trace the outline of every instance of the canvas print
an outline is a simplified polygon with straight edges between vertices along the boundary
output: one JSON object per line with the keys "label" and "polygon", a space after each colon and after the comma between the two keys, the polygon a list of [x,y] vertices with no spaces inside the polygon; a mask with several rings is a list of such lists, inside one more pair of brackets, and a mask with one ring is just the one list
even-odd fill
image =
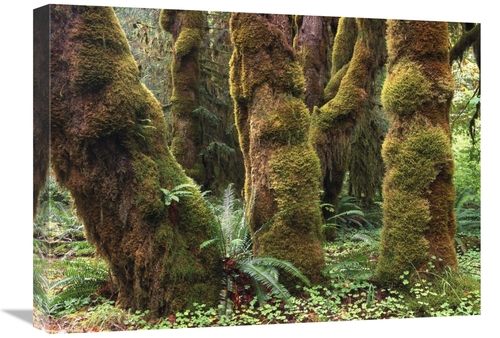
{"label": "canvas print", "polygon": [[52,4],[34,10],[33,249],[33,284],[34,326],[49,333],[149,330],[255,325],[480,315],[480,192],[480,23],[273,14]]}

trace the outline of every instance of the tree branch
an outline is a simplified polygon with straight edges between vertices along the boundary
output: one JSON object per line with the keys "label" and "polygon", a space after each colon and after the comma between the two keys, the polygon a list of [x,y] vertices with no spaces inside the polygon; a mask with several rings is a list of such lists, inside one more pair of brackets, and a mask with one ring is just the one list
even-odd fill
{"label": "tree branch", "polygon": [[475,27],[463,34],[459,41],[454,45],[450,51],[450,65],[456,60],[461,60],[465,51],[475,43],[480,40],[480,24],[476,24]]}

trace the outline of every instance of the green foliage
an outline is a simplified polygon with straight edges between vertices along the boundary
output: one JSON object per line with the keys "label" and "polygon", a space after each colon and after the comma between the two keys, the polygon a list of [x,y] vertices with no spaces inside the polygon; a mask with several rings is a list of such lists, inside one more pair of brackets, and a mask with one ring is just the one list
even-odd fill
{"label": "green foliage", "polygon": [[[356,197],[350,196],[343,196],[339,201],[338,207],[339,209],[337,213],[328,219],[324,227],[324,231],[328,232],[330,228],[344,228],[355,227],[361,229],[375,229],[377,226],[373,221],[361,208],[357,203]],[[321,206],[333,213],[334,211],[334,206],[330,204],[324,204]]]}
{"label": "green foliage", "polygon": [[290,293],[279,281],[280,271],[290,274],[308,285],[310,281],[292,263],[272,257],[254,257],[251,251],[252,243],[246,218],[244,204],[235,198],[233,186],[229,185],[225,191],[220,205],[212,205],[212,209],[216,217],[213,226],[213,238],[202,243],[200,249],[215,244],[224,265],[223,287],[219,309],[220,315],[229,316],[234,310],[234,305],[241,302],[239,293],[238,288],[248,289],[251,285],[259,304],[263,305],[265,301],[269,299],[269,295],[278,297],[287,302],[290,297]]}
{"label": "green foliage", "polygon": [[48,267],[48,265],[44,259],[34,256],[33,259],[33,300],[35,308],[39,311],[45,316],[49,316],[50,312],[49,294],[50,284],[46,278],[45,273]]}
{"label": "green foliage", "polygon": [[171,205],[173,201],[178,202],[180,202],[180,198],[183,197],[189,198],[194,196],[192,190],[188,190],[184,188],[193,188],[197,189],[198,188],[194,185],[189,183],[185,184],[181,184],[174,187],[171,191],[167,189],[161,188],[162,193],[163,191],[165,205],[167,206]]}
{"label": "green foliage", "polygon": [[478,202],[479,198],[471,189],[465,189],[461,191],[457,191],[457,196],[455,202],[455,212],[457,223],[457,233],[471,232],[475,231],[479,231],[481,222],[480,206]]}
{"label": "green foliage", "polygon": [[55,315],[60,316],[75,312],[80,306],[87,305],[90,301],[90,296],[95,294],[101,286],[108,281],[109,275],[107,266],[102,261],[96,261],[95,265],[84,259],[74,259],[69,261],[65,260],[58,262],[57,267],[64,269],[62,273],[63,278],[55,282],[50,285],[50,290],[53,295],[50,300],[51,313]]}
{"label": "green foliage", "polygon": [[75,214],[72,199],[69,193],[66,189],[60,188],[55,179],[52,175],[49,175],[46,183],[40,194],[38,211],[35,220],[35,228],[39,236],[49,235],[47,234],[43,234],[43,229],[50,230],[53,225],[58,224],[62,224],[68,227],[79,227],[81,224]]}

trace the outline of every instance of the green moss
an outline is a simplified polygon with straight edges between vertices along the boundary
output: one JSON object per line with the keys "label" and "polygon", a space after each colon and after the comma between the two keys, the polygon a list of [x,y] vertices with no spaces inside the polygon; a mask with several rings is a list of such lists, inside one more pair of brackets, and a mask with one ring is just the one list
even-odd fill
{"label": "green moss", "polygon": [[187,174],[200,184],[205,184],[205,171],[200,153],[204,147],[202,125],[199,114],[194,113],[196,108],[200,106],[200,78],[199,51],[205,35],[205,13],[200,11],[188,11],[162,10],[160,14],[160,26],[172,34],[174,41],[174,53],[171,68],[173,86],[171,99],[172,109],[173,131],[171,147],[176,160],[186,169]]}
{"label": "green moss", "polygon": [[52,156],[54,171],[60,184],[69,190],[74,197],[79,216],[84,223],[86,236],[109,265],[113,278],[117,281],[118,305],[133,310],[150,309],[153,316],[162,316],[187,306],[186,302],[196,299],[207,304],[216,304],[221,272],[217,254],[213,251],[200,251],[199,244],[210,238],[211,214],[199,192],[194,196],[168,208],[164,203],[161,188],[171,189],[177,185],[191,182],[173,156],[166,144],[166,123],[159,103],[139,80],[137,67],[128,47],[125,36],[110,7],[54,6],[52,14],[59,19],[51,23],[52,56],[51,61]]}
{"label": "green moss", "polygon": [[414,114],[417,110],[421,111],[423,105],[427,104],[431,94],[430,83],[428,82],[419,65],[408,60],[399,63],[394,67],[389,75],[388,81],[385,82],[382,91],[382,102],[384,107],[388,113],[397,112],[399,116],[408,116]]}
{"label": "green moss", "polygon": [[196,28],[186,28],[181,31],[181,33],[174,46],[175,52],[178,57],[182,57],[186,55],[191,52],[194,48],[198,48],[202,40],[201,30]]}
{"label": "green moss", "polygon": [[99,9],[92,7],[87,7],[80,11],[82,23],[85,27],[74,37],[82,42],[74,50],[78,54],[77,73],[75,79],[74,84],[82,89],[91,91],[98,90],[111,82],[111,80],[116,74],[116,70],[107,63],[105,61],[107,55],[116,55],[120,56],[129,52],[129,48],[128,44],[121,34],[117,38],[116,33],[117,28],[115,22],[109,17],[115,15],[112,13],[107,16],[100,15]]}
{"label": "green moss", "polygon": [[452,182],[453,168],[450,131],[448,121],[451,79],[449,65],[442,52],[447,48],[447,41],[444,37],[447,33],[446,24],[433,22],[389,21],[389,44],[390,59],[389,72],[383,91],[383,103],[391,118],[391,126],[383,146],[383,157],[387,168],[384,184],[384,226],[381,238],[381,252],[377,269],[377,276],[382,283],[400,283],[399,276],[405,271],[409,271],[411,275],[427,272],[427,263],[434,257],[440,258],[433,273],[443,272],[448,266],[456,270],[457,260],[454,245],[454,238],[456,227],[453,208],[454,190]]}
{"label": "green moss", "polygon": [[355,18],[349,18],[343,17],[339,19],[337,33],[335,37],[335,41],[333,45],[332,56],[332,77],[345,66],[351,59],[353,55],[354,46],[357,39],[358,30],[358,26]]}
{"label": "green moss", "polygon": [[272,142],[277,145],[298,144],[308,140],[309,113],[303,101],[290,95],[285,95],[278,100],[271,96],[261,96],[260,99],[266,101],[265,105],[270,109],[264,114],[260,120],[256,122],[255,129],[259,131],[255,134],[261,142]]}
{"label": "green moss", "polygon": [[[250,228],[254,237],[254,254],[262,256],[271,256],[290,261],[302,270],[314,283],[319,281],[324,263],[321,241],[321,215],[318,196],[320,174],[319,161],[309,141],[309,110],[303,101],[305,81],[302,69],[280,28],[272,24],[265,15],[234,13],[231,19],[231,32],[234,49],[231,61],[231,92],[235,105],[235,117],[246,168],[245,197],[249,203],[247,208]],[[294,287],[297,281],[284,281],[287,286]]]}
{"label": "green moss", "polygon": [[388,138],[384,144],[382,152],[384,161],[389,169],[387,174],[391,185],[395,188],[411,191],[417,191],[424,193],[435,179],[444,166],[452,160],[450,139],[447,134],[443,129],[436,127],[423,129],[409,133],[400,138]]}
{"label": "green moss", "polygon": [[245,62],[231,67],[231,91],[233,96],[242,99],[250,99],[256,87],[266,82],[278,90],[290,91],[294,95],[302,95],[305,88],[305,81],[302,68],[299,62],[295,60],[295,54],[291,47],[287,45],[282,49],[272,48],[277,44],[281,44],[285,38],[282,32],[273,28],[262,15],[237,13],[231,18],[231,28],[233,32],[231,38],[237,52],[233,54],[231,64],[236,63],[235,57],[244,52],[247,56]]}
{"label": "green moss", "polygon": [[138,153],[137,159],[133,162],[133,168],[137,182],[138,191],[135,198],[135,202],[139,210],[146,215],[156,215],[161,214],[164,210],[165,206],[161,198],[161,186],[159,180],[159,175],[157,166],[151,158]]}

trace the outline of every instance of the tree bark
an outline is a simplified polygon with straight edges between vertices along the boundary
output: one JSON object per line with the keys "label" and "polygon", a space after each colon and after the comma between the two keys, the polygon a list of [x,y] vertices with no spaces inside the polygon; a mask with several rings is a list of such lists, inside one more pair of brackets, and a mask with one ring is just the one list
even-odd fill
{"label": "tree bark", "polygon": [[[259,256],[271,256],[292,262],[314,283],[319,281],[324,263],[324,256],[321,243],[321,216],[318,199],[320,170],[318,159],[309,141],[309,112],[303,100],[305,82],[302,69],[289,42],[292,33],[282,31],[283,26],[274,24],[290,22],[286,18],[255,14],[233,13],[231,20],[231,31],[234,50],[231,62],[231,91],[235,106],[235,116],[246,167],[245,196],[248,204],[247,213],[254,242],[254,253]],[[285,281],[285,285],[294,286],[297,281]]]}
{"label": "tree bark", "polygon": [[[376,273],[382,283],[400,283],[399,276],[405,271],[410,271],[410,279],[428,271],[432,274],[443,272],[446,267],[457,268],[457,259],[454,244],[456,229],[454,210],[455,189],[452,182],[454,166],[451,148],[451,137],[449,121],[449,113],[454,90],[454,82],[449,64],[448,27],[446,22],[401,21],[391,20],[388,26],[388,40],[389,60],[388,75],[382,93],[382,102],[392,122],[383,146],[383,157],[387,169],[383,186],[384,202],[384,225],[381,236],[381,250]],[[435,264],[435,270],[429,271],[428,262]]]}
{"label": "tree bark", "polygon": [[213,216],[196,189],[192,189],[193,196],[165,206],[161,188],[171,190],[176,186],[191,182],[172,155],[166,143],[166,125],[159,103],[140,81],[138,68],[131,54],[126,38],[112,9],[107,7],[67,6],[51,5],[51,163],[59,184],[69,190],[73,196],[79,218],[83,221],[87,240],[96,247],[96,253],[104,258],[108,263],[118,291],[117,305],[124,308],[150,310],[153,316],[167,315],[198,302],[215,305],[220,285],[221,268],[216,251],[208,248],[200,252],[199,244],[210,238],[209,231]]}
{"label": "tree bark", "polygon": [[294,39],[294,47],[303,68],[306,81],[305,98],[305,102],[311,113],[315,106],[321,106],[324,102],[324,88],[327,81],[328,63],[327,59],[329,40],[327,25],[330,19],[317,16],[300,16],[296,18],[297,34]]}

